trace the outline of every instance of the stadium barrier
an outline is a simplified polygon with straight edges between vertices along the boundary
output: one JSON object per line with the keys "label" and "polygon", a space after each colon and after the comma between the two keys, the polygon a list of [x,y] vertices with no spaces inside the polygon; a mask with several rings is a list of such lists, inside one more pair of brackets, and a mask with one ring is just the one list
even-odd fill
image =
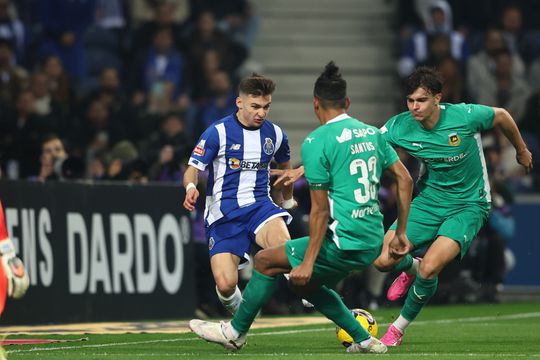
{"label": "stadium barrier", "polygon": [[23,300],[9,301],[2,324],[53,323],[80,321],[100,321],[188,317],[192,315],[196,304],[194,285],[194,265],[190,217],[181,204],[184,197],[183,187],[161,185],[93,184],[52,182],[46,183],[35,183],[23,181],[1,181],[0,196],[5,208],[8,231],[30,275],[31,287]]}
{"label": "stadium barrier", "polygon": [[515,231],[513,239],[507,244],[514,254],[515,258],[515,266],[509,273],[505,281],[505,285],[531,286],[540,287],[540,268],[539,264],[540,258],[540,237],[538,225],[540,218],[540,195],[533,195],[529,194],[516,197],[516,201],[512,208],[513,215],[515,219]]}

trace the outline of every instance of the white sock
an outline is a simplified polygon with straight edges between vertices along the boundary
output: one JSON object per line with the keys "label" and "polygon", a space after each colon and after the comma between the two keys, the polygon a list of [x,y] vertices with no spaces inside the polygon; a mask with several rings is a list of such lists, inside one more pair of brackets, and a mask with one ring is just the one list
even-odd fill
{"label": "white sock", "polygon": [[221,294],[216,285],[216,292],[220,301],[224,306],[227,310],[228,310],[233,314],[235,314],[239,307],[241,303],[242,299],[242,295],[240,290],[237,285],[234,292],[231,296],[227,297],[226,297]]}
{"label": "white sock", "polygon": [[371,335],[368,339],[364,340],[359,343],[362,348],[365,348],[371,343],[372,339],[372,338]]}
{"label": "white sock", "polygon": [[226,337],[230,339],[237,339],[240,337],[240,333],[232,326],[231,322],[228,322],[224,324],[223,329],[224,332]]}
{"label": "white sock", "polygon": [[393,325],[403,334],[405,330],[409,325],[411,322],[403,317],[401,314],[394,322]]}
{"label": "white sock", "polygon": [[416,275],[419,269],[420,262],[417,258],[413,258],[413,262],[411,266],[406,272],[409,275]]}

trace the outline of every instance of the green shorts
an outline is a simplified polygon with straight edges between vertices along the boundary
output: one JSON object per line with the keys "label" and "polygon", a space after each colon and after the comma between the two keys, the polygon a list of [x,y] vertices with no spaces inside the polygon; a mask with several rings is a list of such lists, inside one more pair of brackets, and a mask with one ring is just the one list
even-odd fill
{"label": "green shorts", "polygon": [[[452,239],[460,245],[460,257],[463,258],[469,248],[472,241],[476,236],[478,232],[485,223],[488,217],[490,207],[488,203],[470,203],[458,206],[440,203],[435,203],[421,196],[417,196],[412,202],[407,225],[407,236],[417,249],[430,245],[439,236],[444,236]],[[396,229],[396,222],[390,227],[391,231]]]}
{"label": "green shorts", "polygon": [[[352,271],[357,270],[361,270],[371,265],[381,252],[382,245],[375,248],[363,250],[342,250],[338,249],[335,243],[327,238],[325,238],[322,244],[313,269],[312,279],[317,280],[333,289],[339,281],[347,276]],[[293,268],[299,265],[303,259],[308,246],[309,236],[296,239],[285,242],[285,249],[290,263]]]}

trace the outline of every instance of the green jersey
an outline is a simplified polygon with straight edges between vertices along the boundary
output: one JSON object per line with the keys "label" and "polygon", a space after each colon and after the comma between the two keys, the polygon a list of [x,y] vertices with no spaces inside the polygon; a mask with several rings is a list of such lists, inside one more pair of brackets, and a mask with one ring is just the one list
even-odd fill
{"label": "green jersey", "polygon": [[421,168],[418,183],[421,191],[420,195],[430,200],[435,204],[463,204],[469,202],[491,202],[490,189],[480,135],[480,131],[493,128],[494,110],[488,106],[472,104],[454,104],[442,103],[440,107],[440,118],[433,129],[425,129],[413,117],[408,111],[392,117],[381,130],[386,139],[394,146],[402,148],[407,152],[421,161]]}
{"label": "green jersey", "polygon": [[312,132],[303,142],[301,152],[306,177],[311,189],[325,189],[329,191],[329,235],[340,250],[360,250],[371,249],[382,246],[384,232],[382,221],[383,217],[379,209],[378,195],[381,173],[398,159],[396,152],[387,142],[377,128],[365,124],[356,119],[350,117],[346,114],[342,114]]}

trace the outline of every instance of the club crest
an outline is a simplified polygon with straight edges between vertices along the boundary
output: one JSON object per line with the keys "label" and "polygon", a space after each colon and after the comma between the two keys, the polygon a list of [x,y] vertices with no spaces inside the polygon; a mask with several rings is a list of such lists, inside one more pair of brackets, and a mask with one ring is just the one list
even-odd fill
{"label": "club crest", "polygon": [[449,140],[449,144],[454,147],[459,145],[461,141],[461,139],[457,133],[455,132],[448,134]]}
{"label": "club crest", "polygon": [[263,151],[268,155],[272,155],[274,152],[274,145],[271,138],[265,138],[265,142],[263,147]]}
{"label": "club crest", "polygon": [[209,250],[212,250],[215,244],[215,241],[213,237],[210,237],[208,242],[208,246]]}

